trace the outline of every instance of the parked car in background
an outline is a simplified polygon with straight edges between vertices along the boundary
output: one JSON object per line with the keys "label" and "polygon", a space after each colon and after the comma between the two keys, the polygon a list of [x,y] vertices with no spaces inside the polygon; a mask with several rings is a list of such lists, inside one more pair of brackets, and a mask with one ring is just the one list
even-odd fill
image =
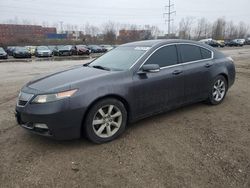
{"label": "parked car in background", "polygon": [[233,40],[232,40],[226,43],[227,46],[232,47],[240,47],[238,46],[242,47],[244,44],[243,43],[236,39],[235,39]]}
{"label": "parked car in background", "polygon": [[244,45],[246,44],[246,40],[244,39],[236,39],[239,44],[243,46]]}
{"label": "parked car in background", "polygon": [[35,50],[35,56],[38,57],[52,57],[52,55],[53,55],[51,50],[46,46],[38,46]]}
{"label": "parked car in background", "polygon": [[32,56],[28,49],[25,47],[15,47],[14,51],[13,52],[13,57],[18,58],[31,58]]}
{"label": "parked car in background", "polygon": [[88,49],[86,45],[77,45],[75,46],[77,51],[77,55],[90,55],[91,51],[91,50]]}
{"label": "parked car in background", "polygon": [[210,39],[205,39],[198,41],[203,43],[209,45],[213,47],[223,47],[226,45],[220,41],[221,42],[211,39],[213,38],[208,38]]}
{"label": "parked car in background", "polygon": [[114,49],[114,47],[110,45],[100,45],[100,46],[108,51],[109,51],[113,49]]}
{"label": "parked car in background", "polygon": [[48,45],[48,47],[52,52],[53,53],[54,49],[55,51],[56,45]]}
{"label": "parked car in background", "polygon": [[35,55],[36,46],[25,46],[31,54],[32,56]]}
{"label": "parked car in background", "polygon": [[8,55],[6,51],[5,53],[5,51],[1,46],[0,48],[0,59],[8,59]]}
{"label": "parked car in background", "polygon": [[[175,108],[194,103],[206,101],[212,105],[217,105],[222,103],[230,87],[234,84],[235,78],[235,67],[232,58],[228,57],[217,50],[207,45],[196,42],[184,40],[151,40],[125,44],[107,53],[90,63],[46,76],[30,82],[21,89],[16,107],[16,117],[18,124],[28,131],[41,135],[61,140],[80,138],[82,135],[86,135],[92,142],[99,143],[107,142],[115,139],[125,131],[127,123],[136,121],[140,119],[171,110]],[[220,109],[213,108],[215,111]]]}
{"label": "parked car in background", "polygon": [[6,51],[9,56],[13,56],[13,52],[15,48],[15,46],[8,46],[6,49]]}
{"label": "parked car in background", "polygon": [[92,53],[103,53],[107,52],[107,49],[102,48],[101,46],[95,45],[88,45],[87,48],[91,50]]}
{"label": "parked car in background", "polygon": [[250,37],[246,39],[246,45],[250,45]]}
{"label": "parked car in background", "polygon": [[67,46],[63,45],[59,45],[57,46],[56,46],[53,52],[54,55],[57,56],[71,56],[72,54],[71,48],[68,47],[70,46],[65,45]]}
{"label": "parked car in background", "polygon": [[219,46],[223,48],[224,46],[225,48],[225,41],[223,40],[216,40],[216,41],[219,45]]}

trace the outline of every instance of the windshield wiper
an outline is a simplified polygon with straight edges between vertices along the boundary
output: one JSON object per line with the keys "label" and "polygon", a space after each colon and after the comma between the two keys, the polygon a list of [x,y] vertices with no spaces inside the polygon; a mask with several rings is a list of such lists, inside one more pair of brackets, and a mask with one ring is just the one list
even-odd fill
{"label": "windshield wiper", "polygon": [[91,66],[94,68],[105,70],[110,71],[112,69],[98,65]]}
{"label": "windshield wiper", "polygon": [[87,64],[83,64],[84,67],[88,67],[90,63],[85,63]]}

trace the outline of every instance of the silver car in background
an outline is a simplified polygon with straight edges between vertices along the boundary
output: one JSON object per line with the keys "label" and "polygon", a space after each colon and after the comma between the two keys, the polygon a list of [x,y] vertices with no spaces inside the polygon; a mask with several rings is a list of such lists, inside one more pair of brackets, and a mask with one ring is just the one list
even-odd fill
{"label": "silver car in background", "polygon": [[51,50],[46,46],[38,46],[35,51],[35,56],[38,57],[52,57],[53,54]]}

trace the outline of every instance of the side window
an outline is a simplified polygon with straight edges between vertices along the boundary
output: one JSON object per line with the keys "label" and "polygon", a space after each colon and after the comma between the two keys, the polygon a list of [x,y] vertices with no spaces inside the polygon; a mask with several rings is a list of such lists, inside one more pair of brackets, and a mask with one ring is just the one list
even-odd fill
{"label": "side window", "polygon": [[147,61],[145,64],[157,64],[161,67],[169,66],[177,64],[178,62],[177,50],[175,45],[170,45],[172,46],[168,46],[161,48],[154,53],[153,54]]}
{"label": "side window", "polygon": [[185,44],[181,44],[183,45],[179,45],[179,47],[183,63],[188,62],[195,61],[203,59],[201,53],[200,47],[193,45]]}
{"label": "side window", "polygon": [[212,55],[211,51],[208,50],[203,48],[200,48],[203,60],[204,59],[208,59],[212,57]]}

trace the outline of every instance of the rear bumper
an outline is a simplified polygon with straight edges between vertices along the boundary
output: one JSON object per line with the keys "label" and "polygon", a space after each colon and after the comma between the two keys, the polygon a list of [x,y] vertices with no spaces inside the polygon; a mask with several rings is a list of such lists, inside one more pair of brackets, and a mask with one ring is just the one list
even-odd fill
{"label": "rear bumper", "polygon": [[[40,104],[38,105],[28,104],[27,107],[20,107],[16,106],[16,112],[15,116],[18,124],[25,129],[33,133],[44,136],[53,138],[57,140],[68,140],[80,138],[81,134],[82,120],[84,116],[84,110],[80,109],[72,110],[65,110],[65,107],[62,101],[57,102],[48,104]],[[38,123],[41,124],[46,124],[49,129],[44,129],[36,128],[34,125]]]}

